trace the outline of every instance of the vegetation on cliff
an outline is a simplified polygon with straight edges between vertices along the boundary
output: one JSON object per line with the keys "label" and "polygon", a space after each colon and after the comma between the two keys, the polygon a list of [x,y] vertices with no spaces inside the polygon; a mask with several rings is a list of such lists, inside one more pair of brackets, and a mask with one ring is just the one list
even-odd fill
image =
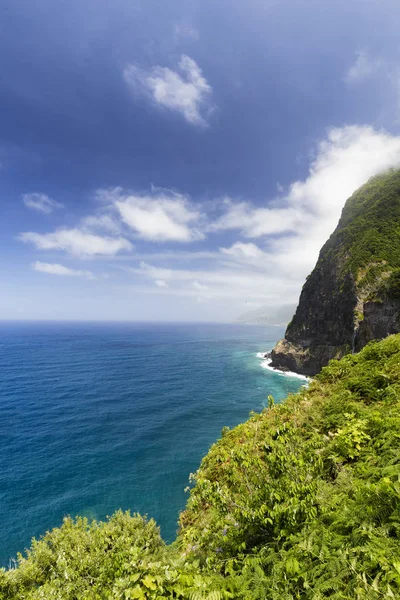
{"label": "vegetation on cliff", "polygon": [[398,598],[400,593],[400,339],[399,334],[370,344],[359,353],[330,363],[308,387],[277,406],[269,397],[269,408],[232,430],[224,430],[222,437],[211,449],[195,475],[186,510],[181,515],[177,540],[170,546],[164,545],[154,521],[120,512],[104,523],[66,519],[63,525],[34,542],[25,557],[19,556],[16,568],[0,572],[0,598],[7,600],[79,600],[188,598],[192,600],[209,599],[321,600],[326,597],[336,600]]}
{"label": "vegetation on cliff", "polygon": [[[345,206],[337,229],[326,244],[325,260],[337,257],[342,266],[342,277],[351,272],[357,284],[358,291],[363,294],[366,300],[373,300],[381,282],[389,278],[395,284],[397,277],[388,277],[394,272],[400,273],[400,170],[392,169],[371,179],[348,200]],[[390,282],[387,288],[389,294],[392,287]]]}

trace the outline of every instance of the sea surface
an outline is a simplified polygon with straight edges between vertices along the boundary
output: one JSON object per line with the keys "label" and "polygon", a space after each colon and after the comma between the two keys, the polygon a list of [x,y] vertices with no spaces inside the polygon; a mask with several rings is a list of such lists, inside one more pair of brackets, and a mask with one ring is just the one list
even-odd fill
{"label": "sea surface", "polygon": [[61,524],[64,515],[84,515],[102,520],[119,508],[140,512],[156,519],[166,540],[172,540],[175,536],[178,513],[184,507],[189,474],[197,469],[202,457],[218,438],[223,426],[233,426],[245,420],[251,410],[260,411],[267,403],[269,393],[278,400],[299,389],[305,380],[271,371],[257,353],[269,350],[282,335],[282,329],[274,327],[236,325],[9,323],[0,324],[0,566],[8,566],[11,559],[30,545],[30,540]]}

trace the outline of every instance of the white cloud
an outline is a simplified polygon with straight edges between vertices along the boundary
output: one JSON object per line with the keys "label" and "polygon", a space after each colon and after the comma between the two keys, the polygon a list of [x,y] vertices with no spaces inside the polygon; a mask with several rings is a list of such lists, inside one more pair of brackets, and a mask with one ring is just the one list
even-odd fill
{"label": "white cloud", "polygon": [[90,231],[93,230],[106,231],[113,234],[119,234],[121,230],[120,224],[109,214],[102,214],[98,215],[94,215],[88,216],[82,219],[80,223],[81,227]]}
{"label": "white cloud", "polygon": [[346,83],[351,84],[359,83],[368,79],[380,71],[385,67],[384,62],[379,58],[370,57],[366,51],[357,51],[355,61],[348,70],[345,77]]}
{"label": "white cloud", "polygon": [[115,200],[115,207],[124,223],[134,230],[137,236],[146,240],[158,242],[188,242],[203,239],[204,235],[195,226],[202,218],[200,212],[192,208],[185,197],[178,195],[169,196],[161,194],[156,196],[150,196],[120,195],[120,199]]}
{"label": "white cloud", "polygon": [[72,229],[59,229],[52,233],[44,234],[40,234],[33,232],[29,232],[21,233],[19,237],[23,242],[32,243],[37,249],[44,250],[62,250],[72,255],[81,256],[93,256],[97,255],[112,256],[121,251],[128,251],[132,249],[132,244],[127,240],[121,237],[117,238],[106,237],[97,235],[76,228]]}
{"label": "white cloud", "polygon": [[203,291],[208,290],[208,286],[200,283],[197,280],[193,282],[192,285],[193,288],[199,291]]}
{"label": "white cloud", "polygon": [[301,213],[294,208],[256,208],[251,204],[247,202],[236,202],[226,199],[224,203],[225,205],[225,213],[209,226],[209,231],[232,230],[236,229],[241,230],[244,236],[250,238],[256,238],[262,236],[276,234],[293,231],[298,227],[299,221],[302,217]]}
{"label": "white cloud", "polygon": [[29,208],[45,214],[50,214],[54,209],[63,207],[63,205],[44,194],[36,193],[32,193],[28,194],[23,194],[22,199],[25,205]]}
{"label": "white cloud", "polygon": [[54,263],[48,263],[37,261],[32,265],[33,269],[40,272],[59,276],[80,277],[91,279],[95,279],[95,278],[92,272],[87,270],[77,270],[66,267],[60,264]]}
{"label": "white cloud", "polygon": [[195,61],[186,55],[182,55],[178,67],[179,73],[166,67],[156,66],[149,70],[145,70],[133,65],[126,67],[123,74],[126,82],[133,93],[149,95],[155,104],[179,113],[190,123],[194,125],[206,125],[205,113],[210,107],[210,98],[213,90],[203,75],[201,70]]}
{"label": "white cloud", "polygon": [[167,287],[168,287],[168,283],[164,280],[160,279],[156,279],[154,282],[157,286],[162,288]]}
{"label": "white cloud", "polygon": [[220,251],[224,254],[231,257],[235,257],[239,259],[259,259],[265,256],[265,254],[256,244],[250,243],[236,242],[229,248],[220,248]]}

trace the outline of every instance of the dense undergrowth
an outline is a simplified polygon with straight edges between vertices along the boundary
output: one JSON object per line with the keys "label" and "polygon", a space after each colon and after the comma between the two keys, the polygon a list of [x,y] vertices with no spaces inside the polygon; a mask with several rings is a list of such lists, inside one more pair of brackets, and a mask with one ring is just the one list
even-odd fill
{"label": "dense undergrowth", "polygon": [[5,600],[57,599],[62,600],[150,599],[185,598],[193,600],[209,599],[321,600],[328,597],[334,600],[400,598],[400,335],[370,344],[357,355],[348,355],[340,361],[332,361],[307,388],[276,406],[270,397],[268,408],[232,430],[224,429],[222,438],[212,447],[195,475],[186,510],[181,514],[178,538],[170,547],[164,544],[154,521],[120,512],[104,523],[66,519],[62,527],[34,542],[25,557],[19,556],[16,568],[0,572],[0,597]]}

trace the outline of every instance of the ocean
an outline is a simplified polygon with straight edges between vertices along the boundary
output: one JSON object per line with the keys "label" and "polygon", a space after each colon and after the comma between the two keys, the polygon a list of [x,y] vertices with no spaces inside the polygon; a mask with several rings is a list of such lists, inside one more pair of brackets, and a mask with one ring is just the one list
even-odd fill
{"label": "ocean", "polygon": [[300,388],[305,380],[271,371],[258,353],[270,350],[283,333],[282,328],[261,326],[200,324],[32,323],[4,323],[0,324],[0,566],[9,566],[11,559],[28,547],[33,536],[38,537],[61,523],[65,515],[83,515],[101,520],[120,508],[142,513],[157,520],[164,538],[169,541],[175,537],[178,513],[184,507],[189,474],[195,471],[205,453],[219,437],[223,426],[233,426],[245,420],[251,410],[260,411],[267,403],[267,395],[272,394],[277,401]]}

